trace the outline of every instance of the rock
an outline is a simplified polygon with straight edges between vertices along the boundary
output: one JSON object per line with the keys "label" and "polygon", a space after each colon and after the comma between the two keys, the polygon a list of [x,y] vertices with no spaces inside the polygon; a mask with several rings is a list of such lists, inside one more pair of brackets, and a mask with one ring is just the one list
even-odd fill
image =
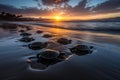
{"label": "rock", "polygon": [[28,45],[29,48],[33,50],[39,50],[44,48],[47,47],[47,43],[39,42],[35,42],[33,43]]}
{"label": "rock", "polygon": [[44,34],[42,37],[46,38],[50,38],[54,36],[50,34]]}
{"label": "rock", "polygon": [[26,26],[26,29],[27,31],[32,30],[29,26]]}
{"label": "rock", "polygon": [[59,57],[59,52],[55,50],[46,49],[46,50],[38,54],[37,56],[38,60],[40,58],[48,60],[52,60],[57,59],[58,55]]}
{"label": "rock", "polygon": [[[47,49],[42,52],[38,54],[37,53],[37,57],[40,61],[41,59],[45,61],[47,60],[55,62],[58,62],[66,60],[67,57],[68,59],[69,55],[68,54],[64,52],[65,53],[61,52],[60,54],[60,52],[56,50]],[[70,55],[71,55],[71,54],[70,53]]]}
{"label": "rock", "polygon": [[46,49],[44,50],[39,53],[38,53],[36,57],[32,57],[28,58],[31,59],[26,62],[30,63],[30,66],[35,69],[45,69],[51,65],[57,64],[58,63],[69,59],[69,56],[72,54],[68,55],[70,54],[66,54],[66,52],[61,52],[61,53],[58,51],[56,50]]}
{"label": "rock", "polygon": [[43,33],[44,32],[39,30],[37,31],[35,32],[39,34]]}
{"label": "rock", "polygon": [[19,34],[22,36],[31,36],[33,34],[28,33],[24,33],[26,32]]}
{"label": "rock", "polygon": [[25,30],[19,30],[19,32],[25,32]]}
{"label": "rock", "polygon": [[71,52],[76,54],[79,55],[83,55],[88,54],[92,52],[94,47],[92,46],[88,47],[90,46],[84,45],[78,45],[70,49]]}
{"label": "rock", "polygon": [[67,57],[66,56],[67,53],[63,52],[62,51],[58,57],[58,59],[64,61],[62,60],[66,60]]}
{"label": "rock", "polygon": [[34,38],[30,37],[24,37],[22,38],[18,41],[25,42],[30,42],[36,40]]}
{"label": "rock", "polygon": [[51,65],[53,65],[59,62],[61,62],[56,58],[59,56],[59,52],[55,50],[47,49],[45,49],[45,50],[37,54],[36,60],[35,58],[30,58],[30,60],[32,60],[27,62],[31,64],[29,65],[33,68],[38,69],[45,69]]}
{"label": "rock", "polygon": [[56,41],[59,43],[65,45],[69,44],[73,41],[65,38],[60,38]]}

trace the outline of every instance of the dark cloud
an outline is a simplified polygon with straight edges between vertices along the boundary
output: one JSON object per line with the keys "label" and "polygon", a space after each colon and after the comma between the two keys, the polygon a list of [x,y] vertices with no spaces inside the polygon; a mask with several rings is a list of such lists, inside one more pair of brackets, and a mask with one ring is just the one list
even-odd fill
{"label": "dark cloud", "polygon": [[0,4],[0,12],[4,11],[5,12],[10,12],[15,13],[17,9],[15,7],[8,5]]}
{"label": "dark cloud", "polygon": [[77,4],[74,8],[73,6],[73,12],[75,12],[79,14],[86,14],[90,13],[90,11],[92,7],[87,7],[88,1],[89,0],[81,0],[78,5]]}
{"label": "dark cloud", "polygon": [[76,4],[76,6],[69,9],[70,11],[75,12],[72,14],[79,15],[83,15],[96,14],[107,13],[120,12],[120,0],[108,0],[102,3],[95,6],[90,7],[86,6],[90,3],[90,0],[81,0],[78,4],[77,6]]}
{"label": "dark cloud", "polygon": [[36,2],[37,2],[38,6],[41,8],[43,7],[41,5],[52,7],[54,6],[55,7],[59,7],[57,6],[61,7],[61,5],[65,4],[63,5],[67,5],[67,3],[71,0],[32,0]]}
{"label": "dark cloud", "polygon": [[36,7],[26,7],[18,8],[8,5],[0,4],[0,12],[5,12],[17,14],[21,14],[25,15],[23,14],[31,15],[29,14],[34,15],[42,15],[47,13],[47,11],[45,10],[39,9]]}
{"label": "dark cloud", "polygon": [[71,1],[69,0],[41,0],[44,6],[45,5],[49,6],[56,5],[57,5]]}
{"label": "dark cloud", "polygon": [[[90,0],[82,0],[78,3],[79,4],[73,7],[71,5],[67,4],[69,0],[33,0],[35,1],[40,4],[37,4],[42,7],[44,7],[40,5],[44,5],[43,4],[48,6],[49,4],[49,6],[55,4],[64,4],[68,6],[66,7],[59,7],[61,8],[60,10],[66,11],[68,15],[69,12],[69,15],[86,15],[93,14],[104,13],[119,12],[120,12],[120,4],[119,6],[120,0],[109,0],[100,4],[95,6],[96,7],[89,7],[88,8],[87,3],[88,5]],[[0,12],[4,11],[5,12],[13,13],[17,14],[34,15],[36,16],[37,15],[41,16],[39,15],[47,15],[52,13],[56,13],[52,11],[55,11],[53,10],[45,9],[45,8],[29,7],[24,7],[18,8],[8,5],[6,5],[0,4]]]}
{"label": "dark cloud", "polygon": [[120,8],[119,10],[120,6],[120,0],[109,0],[105,2],[98,5],[94,8],[93,7],[93,11],[96,11],[97,13],[101,13],[114,12],[118,12],[119,11],[120,13]]}
{"label": "dark cloud", "polygon": [[91,11],[92,7],[87,6],[89,2],[89,0],[80,0],[80,1],[77,5],[73,7],[70,5],[69,4],[67,8],[63,8],[67,10],[67,12],[72,13],[69,15],[87,15],[91,13]]}

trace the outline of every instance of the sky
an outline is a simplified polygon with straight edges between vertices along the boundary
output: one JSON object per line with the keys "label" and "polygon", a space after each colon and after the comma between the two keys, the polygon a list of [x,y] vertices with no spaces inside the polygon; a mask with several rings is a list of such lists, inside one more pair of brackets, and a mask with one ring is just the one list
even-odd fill
{"label": "sky", "polygon": [[[30,17],[47,17],[49,18],[54,16],[57,15],[65,17],[70,18],[70,16],[75,16],[71,18],[74,19],[95,19],[115,17],[120,17],[120,0],[0,0],[0,12],[5,11],[3,12],[8,12],[18,14],[22,14],[23,16]],[[66,15],[67,13],[67,17]]]}
{"label": "sky", "polygon": [[[5,4],[14,6],[18,8],[23,7],[21,6],[34,7],[38,7],[35,1],[33,0],[0,0],[0,4]],[[68,3],[73,6],[74,6],[78,4],[80,0],[72,0]],[[93,5],[103,1],[106,1],[104,0],[92,0],[93,4],[92,2]]]}
{"label": "sky", "polygon": [[[21,8],[22,6],[31,7],[38,7],[38,6],[34,0],[0,0],[0,4],[4,4],[7,5],[5,4],[9,5],[16,6],[14,7]],[[91,5],[95,5],[105,1],[107,0],[90,0],[93,1],[89,4]],[[68,3],[73,6],[74,6],[78,4],[81,0],[72,0]]]}

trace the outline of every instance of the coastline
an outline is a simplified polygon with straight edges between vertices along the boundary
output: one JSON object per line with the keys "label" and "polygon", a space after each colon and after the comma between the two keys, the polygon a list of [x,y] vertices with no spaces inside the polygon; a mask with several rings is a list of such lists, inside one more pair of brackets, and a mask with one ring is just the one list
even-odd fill
{"label": "coastline", "polygon": [[[35,31],[40,30],[44,31],[44,33],[47,33],[56,34],[55,38],[56,37],[65,37],[70,38],[73,40],[73,44],[67,46],[64,47],[74,46],[72,45],[75,44],[83,44],[87,45],[91,45],[95,47],[95,52],[91,54],[81,56],[75,55],[74,55],[66,61],[58,63],[49,67],[45,70],[40,71],[36,71],[33,69],[31,69],[26,61],[30,56],[34,56],[35,54],[39,52],[40,51],[34,51],[22,46],[23,45],[30,44],[28,43],[23,43],[18,41],[19,37],[20,38],[18,30],[11,34],[15,34],[14,37],[8,39],[6,38],[0,40],[0,45],[1,43],[0,50],[1,51],[0,58],[1,62],[0,63],[1,67],[0,68],[1,72],[0,73],[2,75],[0,78],[2,80],[34,80],[32,79],[38,80],[43,79],[41,80],[46,80],[50,79],[54,80],[74,80],[72,79],[79,80],[79,79],[86,80],[90,79],[95,80],[99,80],[103,79],[108,80],[119,80],[119,72],[120,74],[119,67],[119,60],[120,56],[119,52],[119,42],[117,43],[113,42],[111,40],[110,44],[107,39],[113,39],[113,41],[114,41],[114,38],[119,41],[119,38],[118,36],[111,38],[111,36],[109,36],[105,35],[106,39],[107,40],[100,41],[99,43],[99,38],[95,38],[102,35],[95,35],[95,33],[90,32],[86,33],[86,32],[66,30],[62,29],[62,31],[61,33],[61,29],[49,28],[32,25],[31,24],[32,30],[26,32],[32,33],[32,35],[36,40],[37,41],[48,41],[48,39],[42,38],[42,35],[44,34],[36,34]],[[95,40],[90,40],[92,39],[97,39]],[[118,44],[118,46],[116,46],[117,44]],[[7,52],[6,50],[7,48]],[[86,76],[87,74],[87,78]]]}

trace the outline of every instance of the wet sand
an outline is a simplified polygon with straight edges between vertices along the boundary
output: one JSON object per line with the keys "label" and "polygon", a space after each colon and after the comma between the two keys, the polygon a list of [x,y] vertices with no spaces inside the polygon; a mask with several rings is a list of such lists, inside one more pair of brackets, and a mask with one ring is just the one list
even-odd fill
{"label": "wet sand", "polygon": [[[85,31],[78,31],[61,29],[44,27],[35,25],[30,25],[31,30],[27,30],[26,27],[22,27],[18,25],[17,24],[18,27],[14,29],[8,28],[0,28],[0,37],[0,80],[50,80],[98,80],[102,80],[100,79],[107,80],[119,80],[120,78],[120,60],[119,62],[120,56],[120,41],[119,43],[120,38],[119,35],[114,35],[101,33],[97,33]],[[95,49],[93,53],[80,56],[81,55],[72,54],[67,60],[51,65],[45,69],[38,69],[39,65],[37,68],[31,67],[30,63],[26,61],[31,57],[37,56],[35,55],[41,51],[42,50],[32,50],[25,46],[27,45],[34,42],[38,42],[37,41],[43,42],[47,42],[52,43],[46,48],[62,51],[67,51],[69,52],[68,48],[70,48],[78,44],[82,44],[95,47]],[[32,33],[31,37],[32,37],[36,40],[29,42],[22,42],[18,41],[23,37],[19,35],[22,33],[18,31],[23,30],[23,29],[28,33]],[[72,39],[72,43],[67,45],[63,45],[56,43],[56,40],[61,37],[63,37],[67,38]],[[45,33],[55,35],[51,38],[46,38],[42,37]],[[39,34],[35,32],[39,30],[43,31],[43,33]]]}

